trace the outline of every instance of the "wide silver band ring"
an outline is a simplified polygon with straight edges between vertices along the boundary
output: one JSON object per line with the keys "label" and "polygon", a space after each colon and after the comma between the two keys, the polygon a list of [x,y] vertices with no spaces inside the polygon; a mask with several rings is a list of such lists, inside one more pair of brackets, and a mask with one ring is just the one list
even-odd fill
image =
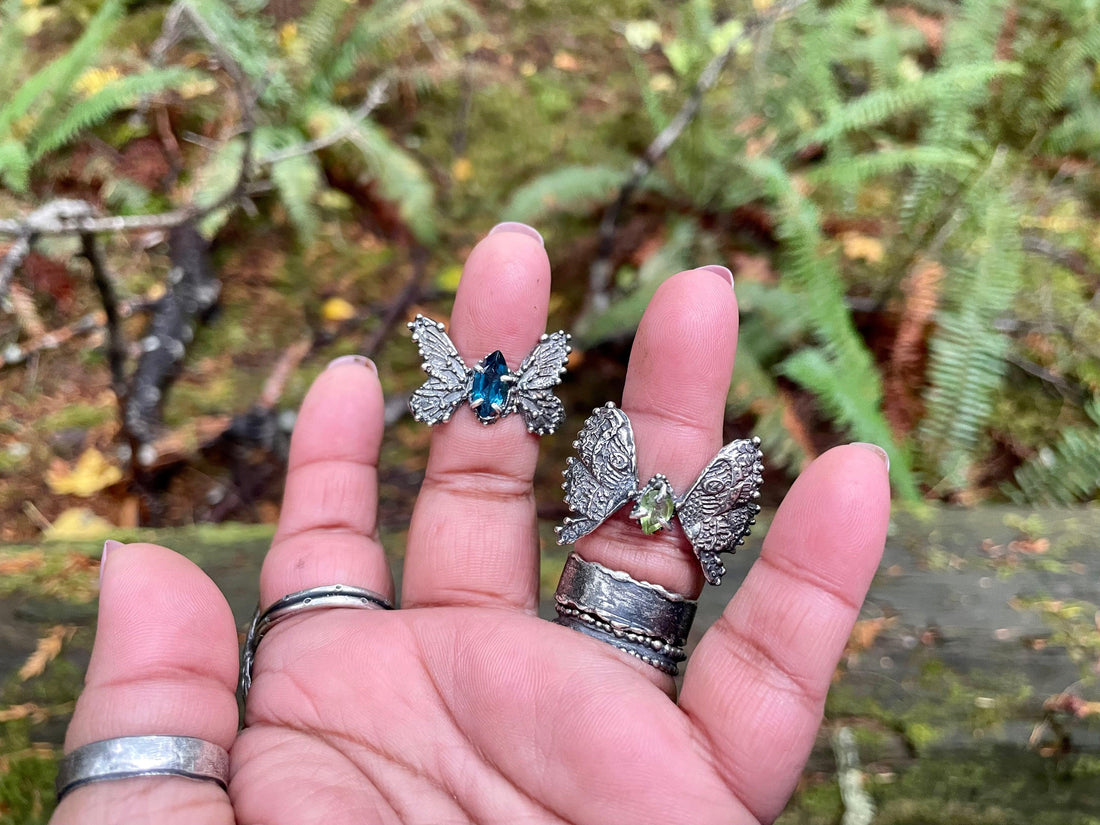
{"label": "wide silver band ring", "polygon": [[678,674],[677,664],[685,659],[684,647],[695,616],[697,602],[655,584],[637,580],[627,574],[584,559],[572,552],[566,561],[555,596],[556,623],[571,628],[612,645],[671,675]]}
{"label": "wide silver band ring", "polygon": [[392,610],[394,605],[383,596],[371,590],[343,584],[336,584],[311,588],[287,595],[261,612],[258,606],[253,618],[243,647],[239,690],[243,701],[247,697],[252,681],[252,672],[257,648],[264,635],[282,621],[305,612],[322,609],[337,608],[348,608]]}
{"label": "wide silver band ring", "polygon": [[169,775],[214,782],[225,790],[229,777],[229,757],[226,750],[215,744],[199,738],[170,735],[146,735],[121,737],[98,741],[79,747],[59,761],[56,788],[58,802],[70,791],[89,783],[135,777]]}

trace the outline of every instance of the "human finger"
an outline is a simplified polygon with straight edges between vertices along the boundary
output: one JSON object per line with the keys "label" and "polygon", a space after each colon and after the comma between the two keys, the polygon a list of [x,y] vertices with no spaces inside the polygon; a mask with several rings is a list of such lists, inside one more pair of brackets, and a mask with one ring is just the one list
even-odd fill
{"label": "human finger", "polygon": [[[165,548],[146,544],[120,545],[111,541],[104,553],[97,632],[83,692],[78,699],[66,738],[66,753],[86,744],[116,737],[160,734],[197,737],[229,750],[236,735],[238,715],[235,693],[237,678],[237,637],[231,610],[215,584],[193,563]],[[60,802],[51,821],[67,824],[156,822],[168,825],[231,825],[235,818],[226,792],[212,782],[169,776],[151,776],[89,783],[71,790]]]}
{"label": "human finger", "polygon": [[[463,605],[511,607],[533,612],[537,604],[538,539],[532,482],[538,453],[538,437],[528,432],[520,414],[508,415],[487,425],[479,423],[477,414],[465,405],[449,421],[434,428],[425,476],[411,520],[403,578],[402,606]],[[513,373],[538,343],[545,329],[550,289],[549,262],[538,234],[523,225],[501,224],[472,250],[459,283],[448,332],[463,361],[470,367],[499,349]]]}
{"label": "human finger", "polygon": [[[631,423],[637,452],[638,480],[643,485],[657,473],[665,475],[677,495],[683,495],[722,445],[724,412],[736,347],[738,323],[737,303],[728,269],[692,269],[669,278],[656,292],[643,316],[633,346],[621,404]],[[647,536],[624,508],[590,535],[577,541],[576,550],[584,558],[685,595],[697,596],[702,586],[702,572],[683,531],[675,520],[670,527]]]}
{"label": "human finger", "polygon": [[382,392],[373,363],[361,356],[345,356],[332,362],[318,377],[304,399],[292,437],[283,505],[274,542],[264,561],[260,579],[261,604],[265,607],[289,594],[317,586],[340,584],[366,588],[393,600],[393,582],[377,533],[377,462],[384,425]]}
{"label": "human finger", "polygon": [[759,559],[718,621],[704,634],[689,663],[679,703],[712,747],[714,763],[733,791],[762,822],[777,817],[794,788],[818,730],[829,683],[882,554],[889,517],[889,486],[884,452],[872,445],[850,445],[831,449],[812,463],[795,483],[772,521]]}

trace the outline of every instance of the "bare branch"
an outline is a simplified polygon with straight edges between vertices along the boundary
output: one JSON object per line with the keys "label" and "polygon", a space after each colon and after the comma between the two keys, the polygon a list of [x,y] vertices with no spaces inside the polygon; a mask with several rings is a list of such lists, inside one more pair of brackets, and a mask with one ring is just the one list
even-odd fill
{"label": "bare branch", "polygon": [[618,197],[604,212],[599,229],[598,254],[590,267],[588,292],[584,312],[603,312],[610,303],[609,288],[611,282],[614,235],[619,218],[643,180],[668,151],[698,113],[704,96],[716,83],[726,65],[739,47],[759,30],[804,4],[808,0],[791,0],[777,6],[773,12],[748,23],[739,35],[731,39],[724,50],[713,57],[701,73],[692,90],[678,112],[653,140],[642,155],[635,160],[629,177],[620,190]]}
{"label": "bare branch", "polygon": [[86,233],[81,236],[82,244],[82,253],[91,266],[93,282],[98,292],[103,305],[107,338],[107,351],[114,392],[122,407],[125,403],[127,388],[125,370],[125,342],[120,323],[119,304],[112,280],[108,274],[93,233]]}

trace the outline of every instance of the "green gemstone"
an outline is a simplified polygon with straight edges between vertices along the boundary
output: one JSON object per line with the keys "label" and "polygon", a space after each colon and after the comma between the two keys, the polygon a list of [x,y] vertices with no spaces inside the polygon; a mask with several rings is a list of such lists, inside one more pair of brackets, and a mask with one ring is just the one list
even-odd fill
{"label": "green gemstone", "polygon": [[668,525],[675,511],[675,506],[669,487],[664,483],[651,481],[637,501],[635,510],[640,526],[645,534],[651,534],[655,533]]}

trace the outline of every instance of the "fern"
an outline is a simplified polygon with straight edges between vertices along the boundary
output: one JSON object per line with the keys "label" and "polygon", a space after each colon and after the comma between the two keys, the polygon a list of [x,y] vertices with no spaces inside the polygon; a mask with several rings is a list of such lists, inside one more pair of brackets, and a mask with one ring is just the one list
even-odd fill
{"label": "fern", "polygon": [[0,77],[10,78],[18,76],[19,65],[25,54],[25,45],[23,36],[19,26],[19,20],[23,7],[22,0],[4,0],[0,7]]}
{"label": "fern", "polygon": [[0,141],[0,185],[5,185],[18,192],[25,192],[29,186],[29,178],[31,162],[26,150],[21,142],[13,140]]}
{"label": "fern", "polygon": [[35,115],[39,122],[44,121],[48,122],[59,110],[68,96],[75,80],[92,62],[96,54],[117,24],[122,8],[121,0],[107,0],[88,23],[84,32],[73,47],[41,69],[21,85],[12,97],[0,107],[0,138],[10,134],[14,123],[28,115],[34,107],[38,107]]}
{"label": "fern", "polygon": [[69,111],[54,126],[38,125],[32,133],[28,141],[31,147],[31,160],[36,161],[46,154],[71,141],[81,132],[101,123],[117,112],[132,107],[138,100],[178,87],[198,76],[194,73],[178,68],[148,70],[140,74],[128,76],[111,83],[85,100],[75,102]]}
{"label": "fern", "polygon": [[[324,177],[316,157],[309,153],[302,153],[274,163],[271,168],[271,179],[292,222],[303,240],[308,241],[316,234],[321,218],[314,201],[324,187]],[[260,157],[279,151],[292,150],[304,142],[300,133],[295,129],[288,127],[261,127],[253,133],[253,151]]]}
{"label": "fern", "polygon": [[879,444],[889,453],[894,482],[903,498],[917,498],[917,487],[911,471],[908,457],[896,444],[881,410],[882,392],[881,379],[869,352],[853,326],[844,298],[845,291],[833,256],[821,255],[823,246],[817,210],[794,186],[789,176],[776,161],[768,158],[745,162],[746,169],[762,181],[766,190],[776,202],[779,223],[777,234],[783,243],[783,273],[803,299],[803,311],[822,349],[789,359],[783,365],[784,372],[818,396],[829,411],[858,438]]}
{"label": "fern", "polygon": [[887,150],[841,160],[831,160],[806,172],[806,179],[814,184],[839,186],[844,188],[853,187],[880,176],[893,176],[907,170],[937,170],[952,177],[961,179],[977,168],[977,162],[972,153],[935,146],[918,145],[910,147]]}
{"label": "fern", "polygon": [[971,203],[980,241],[974,249],[966,250],[967,259],[953,269],[952,307],[941,314],[930,344],[929,386],[925,393],[926,411],[921,427],[926,449],[946,489],[959,489],[966,484],[978,443],[993,406],[993,398],[1005,370],[1008,339],[994,330],[994,321],[1009,309],[1018,287],[1022,258],[1018,228],[1019,218],[1011,201],[1011,193],[999,186],[978,186],[971,192]]}
{"label": "fern", "polygon": [[529,222],[539,222],[558,210],[574,212],[613,200],[619,189],[628,178],[628,174],[624,169],[603,165],[599,166],[564,166],[540,176],[514,191],[504,213],[511,219]]}
{"label": "fern", "polygon": [[1003,61],[969,64],[932,73],[899,88],[882,89],[862,95],[846,105],[826,122],[805,137],[801,146],[807,146],[816,143],[828,144],[845,133],[865,130],[906,112],[928,105],[932,101],[942,100],[980,88],[994,78],[1008,74],[1020,74],[1021,68],[1016,64]]}
{"label": "fern", "polygon": [[1100,492],[1100,399],[1094,398],[1084,406],[1091,424],[1066,428],[1056,442],[1018,468],[1015,474],[1018,489],[1005,489],[1008,495],[1019,503],[1066,505],[1095,498]]}

